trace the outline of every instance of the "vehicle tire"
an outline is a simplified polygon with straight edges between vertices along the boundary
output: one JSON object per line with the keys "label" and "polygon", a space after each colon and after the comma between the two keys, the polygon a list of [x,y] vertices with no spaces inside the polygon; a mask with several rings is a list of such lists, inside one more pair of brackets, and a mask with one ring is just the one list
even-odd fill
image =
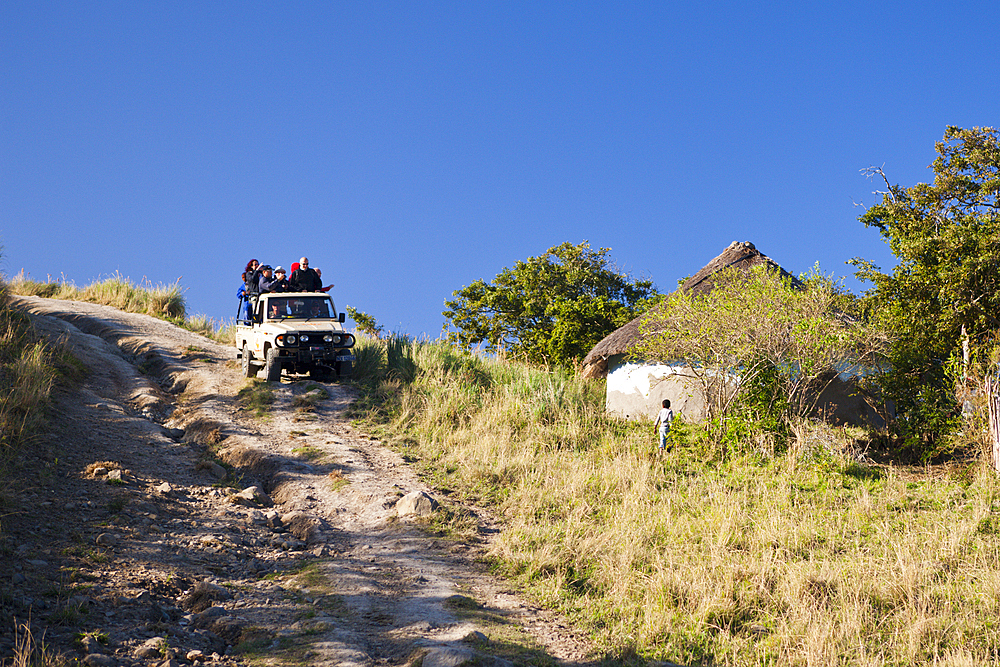
{"label": "vehicle tire", "polygon": [[338,379],[350,379],[353,369],[353,365],[351,361],[341,361],[336,363],[336,370]]}
{"label": "vehicle tire", "polygon": [[247,345],[245,343],[242,350],[241,360],[242,370],[246,378],[251,378],[256,376],[258,369],[252,362],[251,357],[251,353]]}
{"label": "vehicle tire", "polygon": [[272,382],[280,380],[281,370],[281,366],[276,348],[271,347],[267,349],[265,357],[265,376],[267,381]]}

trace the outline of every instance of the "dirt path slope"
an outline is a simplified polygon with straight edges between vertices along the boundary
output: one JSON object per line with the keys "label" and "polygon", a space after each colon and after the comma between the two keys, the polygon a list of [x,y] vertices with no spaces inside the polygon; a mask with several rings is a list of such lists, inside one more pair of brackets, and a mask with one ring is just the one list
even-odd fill
{"label": "dirt path slope", "polygon": [[[434,496],[398,455],[353,430],[340,414],[353,398],[349,387],[288,379],[274,387],[275,401],[267,419],[256,418],[240,409],[234,396],[245,384],[229,348],[159,320],[93,304],[19,296],[17,305],[31,313],[38,329],[64,342],[90,372],[82,388],[57,394],[49,431],[20,467],[21,475],[2,495],[0,617],[30,623],[35,638],[94,665],[215,664],[400,665],[422,660],[422,665],[588,663],[591,647],[553,614],[530,605],[476,562],[483,544],[442,541],[414,525],[413,515],[398,517],[398,499],[418,491]],[[9,657],[17,640],[13,621],[0,628],[0,656]]]}

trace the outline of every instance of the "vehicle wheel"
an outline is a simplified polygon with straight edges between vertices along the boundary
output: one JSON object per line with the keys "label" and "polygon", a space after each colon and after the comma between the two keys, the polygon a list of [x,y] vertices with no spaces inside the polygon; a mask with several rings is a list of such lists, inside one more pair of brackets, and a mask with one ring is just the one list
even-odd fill
{"label": "vehicle wheel", "polygon": [[353,366],[351,361],[342,361],[336,363],[336,370],[338,379],[348,379],[351,377]]}
{"label": "vehicle wheel", "polygon": [[241,360],[242,370],[246,378],[251,378],[255,376],[258,370],[251,360],[251,352],[245,343],[242,350]]}
{"label": "vehicle wheel", "polygon": [[265,357],[265,375],[267,381],[280,381],[281,367],[276,348],[272,347],[267,349]]}

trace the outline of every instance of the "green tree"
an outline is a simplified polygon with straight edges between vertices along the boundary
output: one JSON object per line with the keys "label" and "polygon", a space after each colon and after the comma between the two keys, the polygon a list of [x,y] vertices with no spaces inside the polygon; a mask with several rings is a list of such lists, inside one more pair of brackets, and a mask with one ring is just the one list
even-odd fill
{"label": "green tree", "polygon": [[869,175],[882,178],[888,189],[877,193],[879,199],[858,218],[866,226],[878,229],[899,262],[888,274],[864,259],[851,260],[858,269],[856,276],[875,285],[865,294],[867,304],[895,334],[891,352],[892,372],[881,377],[884,391],[897,403],[897,431],[924,454],[928,445],[957,425],[954,387],[946,370],[951,359],[959,360],[960,375],[965,371],[974,350],[1000,326],[1000,138],[994,128],[963,129],[949,125],[942,140],[934,145],[938,154],[933,163],[934,183],[920,183],[908,188],[890,184],[882,169],[869,169]]}
{"label": "green tree", "polygon": [[606,335],[644,311],[657,293],[651,281],[633,279],[609,266],[609,248],[593,249],[585,241],[576,245],[567,242],[549,249],[546,253],[517,262],[513,268],[506,268],[491,282],[479,280],[453,293],[455,298],[445,303],[444,317],[455,330],[448,333],[448,339],[465,345],[483,344],[492,351],[504,350],[529,362],[558,365],[565,365],[583,356]]}
{"label": "green tree", "polygon": [[715,275],[711,291],[699,294],[676,290],[644,318],[640,327],[642,335],[630,354],[634,357],[683,364],[697,380],[707,401],[711,419],[723,425],[730,415],[738,414],[769,430],[784,427],[792,416],[808,416],[825,384],[840,373],[872,364],[881,342],[878,332],[844,311],[851,305],[848,293],[837,282],[819,275],[808,276],[794,287],[791,278],[760,264],[745,271],[730,267]]}
{"label": "green tree", "polygon": [[352,320],[356,323],[358,330],[374,338],[381,339],[386,334],[383,326],[379,324],[375,317],[367,313],[358,310],[348,305],[346,311]]}

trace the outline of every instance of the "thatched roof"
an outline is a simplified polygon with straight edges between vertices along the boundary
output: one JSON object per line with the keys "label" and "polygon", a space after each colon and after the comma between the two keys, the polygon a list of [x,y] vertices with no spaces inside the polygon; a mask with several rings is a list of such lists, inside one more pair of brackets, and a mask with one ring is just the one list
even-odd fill
{"label": "thatched roof", "polygon": [[[733,242],[722,253],[685,281],[678,289],[698,294],[708,293],[713,288],[716,274],[728,267],[736,267],[743,270],[759,265],[767,265],[776,269],[784,276],[790,277],[794,283],[800,282],[771,259],[762,253],[750,242]],[[583,376],[591,378],[602,377],[607,374],[607,361],[611,356],[626,353],[640,334],[640,325],[646,312],[613,332],[597,343],[584,359]]]}

